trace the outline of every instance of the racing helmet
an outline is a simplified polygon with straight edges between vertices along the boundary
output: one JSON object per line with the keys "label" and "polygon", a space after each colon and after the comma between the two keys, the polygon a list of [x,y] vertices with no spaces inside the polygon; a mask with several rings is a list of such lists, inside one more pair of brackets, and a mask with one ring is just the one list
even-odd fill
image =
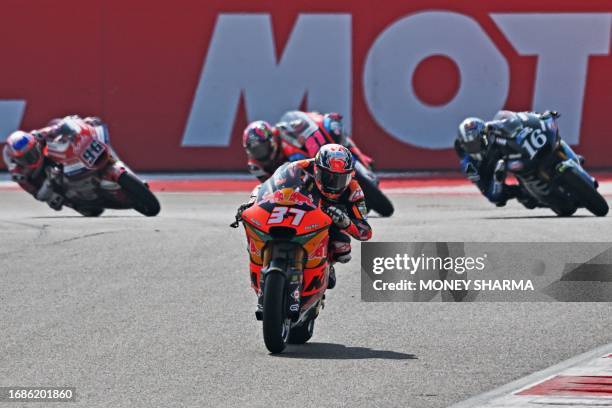
{"label": "racing helmet", "polygon": [[8,157],[16,164],[22,167],[32,169],[36,169],[42,164],[43,158],[41,147],[37,139],[32,134],[21,131],[16,131],[7,138],[6,142]]}
{"label": "racing helmet", "polygon": [[338,113],[328,113],[323,116],[323,127],[330,137],[333,139],[334,143],[346,146],[347,142],[343,127],[342,116]]}
{"label": "racing helmet", "polygon": [[249,157],[260,162],[266,162],[274,159],[279,149],[279,144],[277,138],[274,134],[274,130],[270,124],[264,121],[255,121],[248,125],[243,134],[243,145]]}
{"label": "racing helmet", "polygon": [[337,199],[346,189],[349,185],[352,179],[354,171],[354,158],[347,148],[338,144],[328,144],[321,147],[317,153],[314,160],[314,170],[315,182],[320,192],[326,197],[330,199]]}
{"label": "racing helmet", "polygon": [[483,159],[488,143],[486,135],[486,123],[481,119],[473,117],[470,117],[463,120],[459,126],[457,139],[462,149],[472,158],[479,161]]}

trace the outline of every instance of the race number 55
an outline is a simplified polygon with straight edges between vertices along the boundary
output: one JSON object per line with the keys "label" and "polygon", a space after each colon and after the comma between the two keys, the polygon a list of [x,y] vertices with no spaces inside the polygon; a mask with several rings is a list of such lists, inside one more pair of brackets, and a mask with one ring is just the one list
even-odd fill
{"label": "race number 55", "polygon": [[290,225],[296,226],[300,224],[306,211],[300,209],[294,208],[283,207],[277,206],[271,213],[268,220],[268,224],[281,224],[286,216],[293,215],[294,217]]}

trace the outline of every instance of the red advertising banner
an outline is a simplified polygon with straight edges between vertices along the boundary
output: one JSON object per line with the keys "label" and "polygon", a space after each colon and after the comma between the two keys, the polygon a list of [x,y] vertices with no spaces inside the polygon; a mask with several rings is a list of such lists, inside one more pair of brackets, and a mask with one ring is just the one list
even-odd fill
{"label": "red advertising banner", "polygon": [[612,58],[610,54],[612,7],[611,1],[492,1],[298,0],[289,2],[238,0],[199,1],[91,0],[4,0],[0,17],[0,48],[4,60],[0,67],[0,141],[18,127],[28,129],[42,126],[51,118],[74,113],[100,116],[109,123],[112,144],[124,161],[137,170],[243,170],[246,159],[240,145],[240,134],[248,121],[262,119],[274,122],[286,111],[300,108],[342,112],[358,145],[375,159],[380,169],[456,169],[458,161],[451,148],[458,123],[466,116],[492,117],[497,110],[559,110],[562,136],[587,157],[587,166],[612,167],[612,121],[607,120],[612,107]]}

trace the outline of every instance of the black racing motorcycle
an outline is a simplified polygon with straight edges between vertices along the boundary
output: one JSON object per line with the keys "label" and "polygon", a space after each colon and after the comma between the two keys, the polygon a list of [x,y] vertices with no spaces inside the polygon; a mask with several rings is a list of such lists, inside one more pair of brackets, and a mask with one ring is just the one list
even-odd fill
{"label": "black racing motorcycle", "polygon": [[541,116],[531,113],[519,113],[516,118],[503,121],[504,131],[499,133],[507,136],[497,136],[496,144],[503,146],[505,170],[514,175],[525,192],[534,199],[535,206],[549,208],[560,216],[572,216],[578,208],[585,208],[597,216],[605,216],[609,209],[608,203],[597,190],[598,184],[594,177],[590,176],[581,165],[582,159],[560,138],[557,121],[558,113],[551,113]]}

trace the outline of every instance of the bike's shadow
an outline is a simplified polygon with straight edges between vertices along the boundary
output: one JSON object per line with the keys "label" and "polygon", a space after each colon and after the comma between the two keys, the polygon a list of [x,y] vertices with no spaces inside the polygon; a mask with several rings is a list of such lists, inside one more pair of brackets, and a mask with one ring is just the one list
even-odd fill
{"label": "bike's shadow", "polygon": [[335,359],[339,360],[362,359],[377,359],[406,360],[417,359],[416,355],[392,351],[371,349],[366,347],[354,347],[331,343],[321,343],[314,342],[301,345],[288,345],[286,350],[282,353],[274,355],[276,357],[306,359]]}
{"label": "bike's shadow", "polygon": [[574,215],[567,217],[562,217],[552,214],[550,215],[537,215],[515,216],[500,216],[484,217],[484,219],[491,220],[517,220],[524,219],[526,220],[531,219],[561,219],[566,220],[576,218],[597,218],[592,215]]}

